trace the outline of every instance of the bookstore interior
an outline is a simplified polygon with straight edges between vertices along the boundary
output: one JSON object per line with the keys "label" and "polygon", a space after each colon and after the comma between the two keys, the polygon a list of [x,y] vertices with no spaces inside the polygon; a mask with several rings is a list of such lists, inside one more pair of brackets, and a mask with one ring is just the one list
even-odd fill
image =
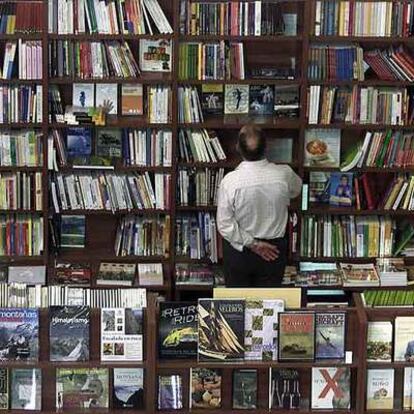
{"label": "bookstore interior", "polygon": [[[249,410],[258,413],[403,413],[414,412],[414,0],[0,0],[0,410],[81,413],[93,410],[98,413],[240,413]],[[301,195],[290,202],[287,227],[288,261],[281,287],[247,289],[226,287],[223,266],[223,242],[216,219],[219,182],[242,161],[236,147],[240,128],[248,123],[260,127],[267,139],[266,157],[271,163],[289,165],[303,180]]]}

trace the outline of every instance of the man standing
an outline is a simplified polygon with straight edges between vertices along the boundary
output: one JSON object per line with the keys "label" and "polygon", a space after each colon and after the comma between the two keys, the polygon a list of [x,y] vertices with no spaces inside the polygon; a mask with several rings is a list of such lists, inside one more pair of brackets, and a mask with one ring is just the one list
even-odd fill
{"label": "man standing", "polygon": [[291,198],[297,197],[301,193],[302,180],[288,165],[276,165],[265,159],[266,141],[261,129],[248,125],[240,129],[237,146],[243,160],[236,169],[225,176],[220,185],[218,196],[217,223],[218,230],[224,239],[223,249],[226,286],[231,287],[275,287],[281,285],[287,258],[287,247],[288,243],[285,235],[288,218],[288,206]]}

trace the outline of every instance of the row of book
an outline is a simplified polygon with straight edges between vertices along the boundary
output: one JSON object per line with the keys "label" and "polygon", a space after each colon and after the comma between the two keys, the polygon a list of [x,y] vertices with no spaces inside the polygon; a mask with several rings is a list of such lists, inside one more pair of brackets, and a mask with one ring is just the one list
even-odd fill
{"label": "row of book", "polygon": [[31,130],[23,131],[18,131],[12,130],[10,131],[2,131],[0,134],[0,166],[5,167],[11,166],[34,167],[39,167],[43,165],[43,144],[42,135],[40,132]]}
{"label": "row of book", "polygon": [[180,43],[179,48],[179,62],[178,75],[181,80],[191,80],[195,79],[202,80],[224,80],[235,79],[240,80],[245,79],[244,48],[243,43],[239,42],[233,42],[228,44],[223,41],[213,43]]}
{"label": "row of book", "polygon": [[220,256],[222,256],[221,251],[221,241],[218,237],[216,221],[214,215],[209,213],[200,212],[193,214],[183,214],[177,215],[175,226],[176,230],[175,237],[175,252],[177,256],[181,256],[188,257],[192,259],[208,259],[213,263],[217,263]]}
{"label": "row of book", "polygon": [[43,208],[43,199],[42,176],[42,172],[36,172],[34,173],[18,171],[14,173],[0,173],[0,210],[32,210],[41,211]]}
{"label": "row of book", "polygon": [[355,86],[353,87],[321,87],[321,85],[311,85],[308,91],[307,110],[308,124],[328,124],[335,123],[372,124],[407,125],[411,124],[413,115],[411,94],[406,88],[364,87]]}
{"label": "row of book", "polygon": [[56,213],[67,210],[108,210],[113,212],[121,210],[142,209],[168,209],[170,204],[170,194],[171,176],[166,174],[151,174],[147,172],[143,173],[117,174],[108,172],[102,173],[85,173],[65,174],[58,173],[50,182],[50,188],[54,207]]}
{"label": "row of book", "polygon": [[226,160],[226,156],[219,139],[215,131],[203,129],[180,129],[178,136],[178,157],[179,161],[188,163],[195,162],[203,162],[216,163],[220,161]]}
{"label": "row of book", "polygon": [[315,13],[314,34],[317,36],[355,36],[388,37],[392,36],[401,37],[411,36],[413,32],[414,17],[412,4],[401,1],[392,2],[384,1],[367,2],[361,1],[344,1],[338,2],[330,0],[318,0],[316,3]]}
{"label": "row of book", "polygon": [[175,267],[175,285],[203,285],[214,286],[224,285],[224,278],[223,269],[218,266],[214,266],[201,264],[177,263]]}
{"label": "row of book", "polygon": [[30,85],[8,86],[4,85],[0,87],[0,123],[41,123],[43,118],[42,113],[42,104],[43,98],[42,85]]}
{"label": "row of book", "polygon": [[[15,77],[24,80],[37,80],[42,78],[42,41],[22,41],[20,38],[18,42],[7,42],[4,47],[3,66],[1,74],[2,79],[11,79]],[[17,53],[17,63],[16,60],[16,51]]]}
{"label": "row of book", "polygon": [[325,215],[319,216],[311,215],[307,215],[302,218],[301,247],[301,256],[312,257],[378,257],[391,256],[393,253],[395,224],[391,218],[384,216],[344,216]]}
{"label": "row of book", "polygon": [[42,32],[43,22],[42,17],[44,14],[43,2],[21,1],[16,2],[14,1],[5,1],[0,4],[0,33],[5,34],[34,34]]}
{"label": "row of book", "polygon": [[172,28],[157,0],[146,0],[142,1],[134,0],[112,0],[107,3],[77,0],[61,1],[48,0],[48,29],[49,33],[65,34],[80,34],[84,33],[101,34],[152,34],[155,27],[159,33],[165,34],[172,33]]}
{"label": "row of book", "polygon": [[367,290],[361,295],[363,302],[366,307],[410,307],[414,306],[414,290],[410,289],[400,290],[396,290],[388,289],[386,290]]}
{"label": "row of book", "polygon": [[4,214],[0,216],[0,256],[37,256],[43,254],[44,244],[44,239],[43,234],[44,230],[43,217],[38,215],[24,214]]}
{"label": "row of book", "polygon": [[95,42],[62,40],[54,40],[49,45],[49,77],[75,77],[84,79],[95,78],[118,77],[125,78],[136,77],[141,73],[138,65],[127,42],[123,41],[109,41]]}
{"label": "row of book", "polygon": [[190,0],[181,0],[180,5],[180,30],[182,34],[197,35],[222,35],[245,36],[288,35],[296,35],[297,29],[297,14],[283,10],[283,6],[277,3],[269,3],[255,2],[249,3],[227,2],[218,2],[196,3]]}
{"label": "row of book", "polygon": [[217,205],[218,190],[220,183],[224,176],[224,168],[220,168],[215,170],[207,168],[201,169],[187,168],[178,170],[176,194],[177,192],[177,201],[179,205],[186,206],[206,206]]}
{"label": "row of book", "polygon": [[114,250],[117,256],[127,256],[131,255],[142,256],[163,256],[168,257],[169,253],[169,241],[171,225],[169,216],[144,217],[140,216],[129,215],[120,219],[116,235]]}

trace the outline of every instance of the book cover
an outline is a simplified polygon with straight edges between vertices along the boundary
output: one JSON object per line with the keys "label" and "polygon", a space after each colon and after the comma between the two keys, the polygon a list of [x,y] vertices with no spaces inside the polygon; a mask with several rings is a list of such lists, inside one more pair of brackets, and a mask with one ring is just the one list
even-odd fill
{"label": "book cover", "polygon": [[368,369],[367,372],[367,410],[392,410],[394,405],[394,369]]}
{"label": "book cover", "polygon": [[279,313],[279,342],[278,346],[279,356],[279,360],[299,360],[308,361],[314,359],[315,349],[315,339],[314,335],[315,329],[315,314],[310,312],[285,312],[283,313]]}
{"label": "book cover", "polygon": [[222,375],[221,370],[204,368],[191,368],[191,390],[190,407],[195,409],[204,408],[212,409],[221,407],[221,389]]}
{"label": "book cover", "polygon": [[154,40],[144,39],[140,39],[139,50],[139,55],[140,69],[144,72],[171,72],[172,54],[172,49],[171,40],[165,39]]}
{"label": "book cover", "polygon": [[92,138],[91,129],[87,128],[80,128],[82,127],[74,128],[67,128],[66,145],[67,155],[72,158],[79,157],[90,156],[91,154]]}
{"label": "book cover", "polygon": [[97,129],[96,134],[96,156],[104,157],[109,158],[122,158],[122,134],[121,129],[115,129],[106,128],[104,129]]}
{"label": "book cover", "polygon": [[267,159],[271,162],[278,163],[292,163],[293,145],[293,138],[276,138],[274,139],[268,139],[266,145],[266,155]]}
{"label": "book cover", "polygon": [[339,167],[340,157],[341,131],[336,129],[310,129],[305,132],[305,155],[304,166],[314,166],[335,167]]}
{"label": "book cover", "polygon": [[132,263],[115,263],[101,262],[100,264],[96,282],[97,285],[108,285],[129,286],[133,286],[135,280],[136,270],[136,264]]}
{"label": "book cover", "polygon": [[331,313],[316,313],[315,328],[315,359],[345,359],[345,338],[346,312],[333,312]]}
{"label": "book cover", "polygon": [[89,84],[85,83],[74,83],[72,90],[73,93],[72,98],[72,106],[77,107],[87,108],[94,107],[94,92],[95,86],[93,83]]}
{"label": "book cover", "polygon": [[67,248],[85,248],[85,216],[79,215],[72,215],[70,216],[64,215],[61,216],[60,231],[60,247]]}
{"label": "book cover", "polygon": [[109,109],[108,114],[111,115],[117,115],[118,111],[118,85],[115,83],[101,83],[96,85],[96,107],[101,107]]}
{"label": "book cover", "polygon": [[299,409],[301,404],[300,379],[299,371],[292,369],[276,369],[272,368],[270,371],[269,388],[269,408],[282,409],[288,410]]}
{"label": "book cover", "polygon": [[13,308],[2,308],[0,311],[0,356],[2,360],[37,361],[39,350],[39,315],[37,309]]}
{"label": "book cover", "polygon": [[269,115],[273,114],[274,98],[274,89],[272,85],[251,85],[249,89],[249,113],[256,115]]}
{"label": "book cover", "polygon": [[46,266],[9,266],[8,273],[8,283],[23,283],[29,285],[45,285],[46,281]]}
{"label": "book cover", "polygon": [[123,116],[130,116],[143,115],[143,84],[122,84],[121,91],[121,112]]}
{"label": "book cover", "polygon": [[198,317],[197,310],[197,304],[194,302],[160,302],[160,313],[158,329],[159,351],[159,355],[160,359],[195,358],[197,354],[198,335],[197,328],[197,321]]}
{"label": "book cover", "polygon": [[119,308],[103,308],[101,311],[101,361],[116,361],[120,360],[131,361],[143,361],[143,309]]}
{"label": "book cover", "polygon": [[109,408],[108,391],[109,383],[108,368],[56,368],[56,408],[65,410],[91,408]]}
{"label": "book cover", "polygon": [[392,354],[392,341],[393,327],[391,322],[387,321],[369,321],[367,331],[367,361],[387,361],[391,362]]}
{"label": "book cover", "polygon": [[346,367],[314,367],[312,370],[312,396],[311,409],[349,410],[351,407],[351,398],[350,394],[351,384],[351,375],[350,368]]}
{"label": "book cover", "polygon": [[233,409],[257,409],[257,370],[253,369],[238,369],[233,371]]}
{"label": "book cover", "polygon": [[319,172],[311,171],[309,174],[309,202],[314,203],[325,203],[329,202],[330,196],[330,173],[323,172]]}
{"label": "book cover", "polygon": [[163,277],[163,268],[162,263],[138,263],[138,277],[140,286],[162,286],[164,282]]}
{"label": "book cover", "polygon": [[274,112],[276,117],[281,118],[298,118],[299,116],[300,103],[299,94],[299,88],[296,86],[275,86],[274,91]]}
{"label": "book cover", "polygon": [[201,89],[202,110],[203,114],[208,115],[219,115],[223,114],[224,106],[224,90],[223,85],[219,84],[202,84]]}
{"label": "book cover", "polygon": [[352,207],[353,191],[353,173],[342,173],[332,172],[330,175],[330,195],[329,202],[331,206]]}
{"label": "book cover", "polygon": [[225,114],[247,114],[249,110],[249,85],[225,84],[224,111]]}
{"label": "book cover", "polygon": [[144,409],[144,368],[113,368],[113,389],[112,406],[116,409]]}
{"label": "book cover", "polygon": [[53,306],[49,308],[49,316],[50,320],[49,324],[50,358],[51,361],[85,361],[89,360],[89,350],[90,308],[79,306]]}
{"label": "book cover", "polygon": [[284,300],[273,300],[249,299],[245,301],[245,330],[244,347],[245,351],[244,356],[245,360],[277,360],[278,313],[284,311]]}
{"label": "book cover", "polygon": [[89,264],[75,263],[56,263],[55,265],[54,278],[57,284],[72,285],[90,285],[91,277],[91,269]]}
{"label": "book cover", "polygon": [[10,408],[9,401],[10,394],[9,391],[9,369],[7,368],[0,368],[0,410],[7,410]]}
{"label": "book cover", "polygon": [[159,375],[158,378],[158,409],[161,410],[170,410],[168,409],[177,410],[183,408],[183,392],[182,377],[179,375]]}
{"label": "book cover", "polygon": [[198,299],[198,356],[199,360],[220,360],[224,361],[244,359],[244,301],[236,299]]}
{"label": "book cover", "polygon": [[414,362],[414,317],[410,316],[397,316],[395,319],[394,351],[394,361],[401,361]]}
{"label": "book cover", "polygon": [[28,369],[11,369],[11,409],[26,410],[41,410],[41,395],[42,391],[41,380],[41,368],[30,368]]}
{"label": "book cover", "polygon": [[414,369],[411,367],[404,367],[403,390],[403,401],[402,406],[403,410],[412,410],[413,408],[413,380],[412,382]]}

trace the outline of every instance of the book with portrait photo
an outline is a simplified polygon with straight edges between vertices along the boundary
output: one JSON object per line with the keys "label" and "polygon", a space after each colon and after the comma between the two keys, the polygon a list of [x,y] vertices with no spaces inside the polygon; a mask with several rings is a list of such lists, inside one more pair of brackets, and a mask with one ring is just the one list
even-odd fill
{"label": "book with portrait photo", "polygon": [[202,110],[204,114],[209,115],[219,115],[223,114],[224,100],[223,85],[217,84],[203,84],[201,88],[202,88]]}
{"label": "book with portrait photo", "polygon": [[252,85],[249,89],[249,113],[256,115],[269,115],[273,114],[274,93],[274,89],[272,85]]}
{"label": "book with portrait photo", "polygon": [[342,173],[332,172],[330,175],[330,191],[329,204],[333,206],[348,207],[352,207],[353,193],[353,173]]}

